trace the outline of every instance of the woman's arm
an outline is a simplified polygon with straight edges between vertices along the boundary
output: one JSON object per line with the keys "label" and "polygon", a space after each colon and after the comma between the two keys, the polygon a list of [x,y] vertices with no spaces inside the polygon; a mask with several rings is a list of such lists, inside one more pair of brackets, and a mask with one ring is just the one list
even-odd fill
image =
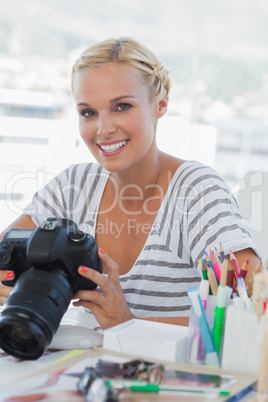
{"label": "woman's arm", "polygon": [[33,221],[31,217],[28,215],[24,214],[20,216],[19,217],[19,218],[12,222],[0,235],[0,241],[8,231],[13,228],[36,228],[36,226]]}
{"label": "woman's arm", "polygon": [[151,317],[147,318],[138,318],[144,320],[170,324],[184,326],[188,326],[189,324],[189,317]]}

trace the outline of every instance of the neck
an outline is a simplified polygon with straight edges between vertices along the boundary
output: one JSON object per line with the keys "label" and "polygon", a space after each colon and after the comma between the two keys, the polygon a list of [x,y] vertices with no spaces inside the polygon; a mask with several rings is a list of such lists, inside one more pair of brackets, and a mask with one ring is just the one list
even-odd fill
{"label": "neck", "polygon": [[142,163],[142,160],[138,165],[127,171],[121,172],[115,172],[111,173],[111,178],[116,196],[125,205],[127,204],[129,209],[138,209],[147,200],[157,192],[159,193],[159,180],[161,171],[160,152],[158,152],[150,162]]}

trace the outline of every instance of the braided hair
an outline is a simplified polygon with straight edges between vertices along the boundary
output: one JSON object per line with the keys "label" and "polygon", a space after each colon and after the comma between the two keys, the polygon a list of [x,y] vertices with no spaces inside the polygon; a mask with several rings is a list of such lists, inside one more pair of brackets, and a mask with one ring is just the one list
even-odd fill
{"label": "braided hair", "polygon": [[164,96],[168,99],[171,84],[170,82],[169,73],[162,64],[151,51],[132,38],[126,37],[122,37],[117,39],[109,39],[91,46],[85,50],[74,64],[72,70],[72,82],[75,75],[78,71],[95,68],[108,63],[119,63],[130,68],[138,70],[143,84],[147,87],[149,96],[152,102],[156,102]]}

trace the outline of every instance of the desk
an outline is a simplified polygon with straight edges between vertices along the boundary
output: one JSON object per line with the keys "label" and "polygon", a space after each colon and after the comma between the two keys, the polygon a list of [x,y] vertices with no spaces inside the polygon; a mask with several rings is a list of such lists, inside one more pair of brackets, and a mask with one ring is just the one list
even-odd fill
{"label": "desk", "polygon": [[[83,359],[90,359],[84,362],[98,359],[104,356],[109,356],[111,360],[122,359],[126,359],[133,360],[133,358],[139,358],[139,356],[128,355],[110,351],[101,348],[97,348],[84,351],[79,351],[80,353],[71,357],[70,351],[63,351],[50,354],[52,355],[43,356],[37,361],[30,362],[26,361],[22,362],[15,361],[11,356],[9,361],[5,358],[0,359],[0,370],[1,376],[8,370],[13,371],[14,377],[6,376],[5,381],[0,382],[0,401],[36,401],[42,399],[31,399],[27,398],[21,399],[16,398],[2,399],[7,389],[11,390],[16,382],[16,390],[23,378],[23,384],[33,384],[38,385],[38,378],[43,377],[43,386],[45,381],[48,385],[48,375],[49,373],[50,383],[53,377],[52,373],[58,372],[74,365],[78,363],[83,364]],[[230,399],[230,397],[238,393],[243,389],[253,384],[257,380],[257,376],[246,373],[240,373],[222,370],[204,366],[198,366],[164,361],[160,361],[169,370],[181,370],[189,372],[199,372],[205,374],[228,374],[234,376],[237,382],[228,388],[231,392],[230,396],[226,397],[220,396],[213,398],[213,401],[224,401]],[[76,392],[76,386],[77,378],[69,377],[69,390],[57,395],[56,399],[51,396],[41,400],[51,401],[78,402],[84,401],[84,398]],[[137,400],[142,401],[155,400],[163,402],[167,402],[167,395],[151,394],[131,393],[127,397],[119,400]],[[202,402],[208,400],[208,397],[200,395],[196,396],[183,394],[182,398],[169,394],[168,400],[198,401]],[[36,392],[40,392],[42,388],[36,388]]]}

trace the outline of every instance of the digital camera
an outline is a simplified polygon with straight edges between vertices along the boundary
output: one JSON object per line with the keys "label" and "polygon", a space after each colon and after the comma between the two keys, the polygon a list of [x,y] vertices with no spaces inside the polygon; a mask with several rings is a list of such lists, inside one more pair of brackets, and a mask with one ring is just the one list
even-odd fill
{"label": "digital camera", "polygon": [[98,256],[96,243],[93,237],[79,230],[75,222],[67,219],[59,219],[49,218],[36,229],[25,229],[15,228],[7,232],[0,244],[0,270],[12,270],[15,274],[15,279],[11,281],[4,281],[3,284],[15,287],[5,303],[0,314],[0,347],[7,353],[24,360],[34,360],[40,357],[50,343],[71,300],[74,292],[81,289],[92,290],[96,288],[95,283],[79,275],[78,266],[85,265],[102,273],[102,263]]}

